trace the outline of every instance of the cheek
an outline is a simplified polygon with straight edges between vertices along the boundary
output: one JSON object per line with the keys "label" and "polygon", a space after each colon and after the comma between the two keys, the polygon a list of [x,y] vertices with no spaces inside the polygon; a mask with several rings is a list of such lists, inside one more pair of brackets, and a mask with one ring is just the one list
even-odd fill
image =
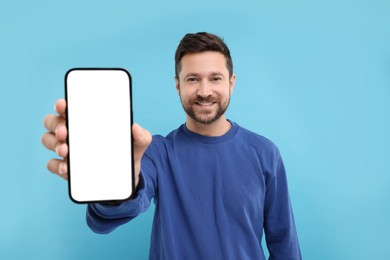
{"label": "cheek", "polygon": [[224,89],[224,90],[219,92],[219,95],[224,98],[228,99],[230,97],[231,93],[230,87],[229,89]]}
{"label": "cheek", "polygon": [[187,99],[191,98],[195,96],[196,98],[196,91],[191,90],[191,88],[182,88],[179,90],[179,94],[182,99]]}

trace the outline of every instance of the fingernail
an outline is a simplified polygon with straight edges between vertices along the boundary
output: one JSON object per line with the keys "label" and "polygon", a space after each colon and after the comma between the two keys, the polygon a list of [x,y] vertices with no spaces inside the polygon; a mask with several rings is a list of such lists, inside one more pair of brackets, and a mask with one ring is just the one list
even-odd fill
{"label": "fingernail", "polygon": [[59,174],[62,175],[65,173],[65,169],[63,168],[65,168],[65,164],[64,163],[60,163],[59,166]]}
{"label": "fingernail", "polygon": [[58,130],[62,125],[61,124],[59,125],[55,128],[55,134],[57,134]]}
{"label": "fingernail", "polygon": [[57,144],[55,148],[55,152],[59,155],[59,152],[60,144]]}

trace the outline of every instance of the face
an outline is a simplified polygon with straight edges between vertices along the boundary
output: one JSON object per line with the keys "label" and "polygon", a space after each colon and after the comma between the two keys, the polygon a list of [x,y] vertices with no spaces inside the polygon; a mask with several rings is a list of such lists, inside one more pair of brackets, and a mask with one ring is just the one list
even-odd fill
{"label": "face", "polygon": [[176,87],[182,103],[183,108],[186,112],[189,119],[201,124],[210,124],[220,119],[224,114],[229,104],[231,94],[233,90],[235,81],[235,74],[229,78],[229,73],[226,64],[226,59],[222,53],[210,51],[187,54],[181,59],[181,70],[179,73],[179,79],[176,79]]}

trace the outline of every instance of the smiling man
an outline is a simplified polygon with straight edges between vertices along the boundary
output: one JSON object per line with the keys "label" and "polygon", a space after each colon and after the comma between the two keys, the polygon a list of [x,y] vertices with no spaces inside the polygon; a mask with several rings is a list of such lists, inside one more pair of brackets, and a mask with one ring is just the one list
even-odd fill
{"label": "smiling man", "polygon": [[[152,200],[156,204],[150,248],[150,259],[241,259],[265,259],[261,243],[264,232],[271,259],[301,259],[301,255],[288,192],[286,174],[280,154],[276,146],[268,139],[244,129],[234,122],[226,119],[225,112],[228,107],[235,84],[232,59],[228,48],[220,37],[207,33],[186,34],[179,45],[175,56],[176,74],[175,78],[177,91],[186,114],[186,123],[165,137],[158,135],[152,137],[148,132],[137,125],[133,125],[135,173],[139,173],[136,177],[137,192],[134,198],[116,205],[98,204],[89,204],[87,210],[87,223],[92,230],[98,233],[106,233],[131,220],[148,209]],[[42,141],[46,147],[58,153],[64,160],[50,160],[48,164],[49,170],[67,179],[66,157],[69,150],[64,142],[67,132],[64,122],[66,105],[64,100],[59,100],[55,106],[59,114],[46,116],[44,123],[49,132],[44,135]]]}
{"label": "smiling man", "polygon": [[175,78],[176,82],[176,87],[184,109],[187,115],[186,125],[191,131],[210,136],[221,135],[227,132],[231,125],[226,119],[224,114],[229,104],[231,93],[233,92],[235,81],[235,75],[231,75],[226,66],[226,59],[222,53],[214,51],[205,51],[201,52],[189,53],[181,58],[179,69]]}

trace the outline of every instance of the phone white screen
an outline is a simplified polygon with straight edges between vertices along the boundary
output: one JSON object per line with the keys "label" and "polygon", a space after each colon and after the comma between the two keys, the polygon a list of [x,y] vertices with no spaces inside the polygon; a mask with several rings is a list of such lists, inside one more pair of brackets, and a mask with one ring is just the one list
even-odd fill
{"label": "phone white screen", "polygon": [[73,69],[67,72],[65,81],[66,89],[68,138],[69,152],[68,161],[69,183],[69,190],[71,199],[78,203],[119,200],[129,199],[133,191],[133,176],[131,126],[132,122],[131,97],[131,78],[127,71],[120,69]]}

